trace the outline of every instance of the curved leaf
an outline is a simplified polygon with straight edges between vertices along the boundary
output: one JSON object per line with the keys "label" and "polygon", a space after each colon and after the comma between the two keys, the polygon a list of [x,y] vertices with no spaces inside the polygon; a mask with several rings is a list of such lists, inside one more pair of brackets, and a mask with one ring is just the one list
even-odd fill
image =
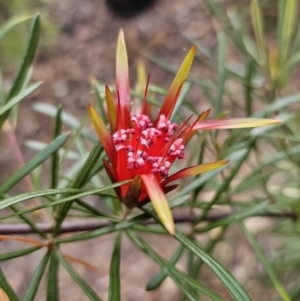
{"label": "curved leaf", "polygon": [[120,258],[121,242],[121,238],[122,232],[119,232],[119,233],[116,239],[114,248],[110,265],[110,279],[109,284],[108,301],[120,301],[121,299],[120,286],[121,286],[120,281]]}
{"label": "curved leaf", "polygon": [[262,265],[273,285],[281,297],[284,301],[291,301],[291,299],[288,293],[281,282],[280,282],[271,265],[267,258],[257,243],[252,235],[247,229],[243,223],[240,223],[241,229],[245,237],[248,241],[254,252],[256,256]]}
{"label": "curved leaf", "polygon": [[190,288],[192,287],[199,291],[208,296],[213,300],[221,301],[225,301],[227,300],[214,292],[210,289],[204,285],[198,282],[194,279],[188,275],[182,272],[167,261],[161,258],[156,252],[152,250],[148,244],[147,244],[140,238],[133,233],[133,231],[127,231],[128,237],[144,252],[159,264],[164,270],[173,280],[184,292],[191,300],[199,300],[192,292]]}
{"label": "curved leaf", "polygon": [[[163,267],[148,283],[146,286],[146,290],[149,291],[153,290],[159,287],[166,278],[168,275],[168,274]],[[173,266],[175,265],[180,258],[183,252],[184,248],[181,244],[180,245],[173,254],[169,261],[169,263]]]}
{"label": "curved leaf", "polygon": [[36,15],[33,19],[30,36],[28,42],[25,54],[19,71],[16,77],[7,97],[6,103],[10,101],[12,97],[16,96],[21,90],[25,81],[27,76],[27,72],[28,72],[32,64],[37,48],[39,40],[40,34],[40,19],[39,15]]}
{"label": "curved leaf", "polygon": [[23,301],[34,301],[37,291],[39,287],[40,282],[44,273],[48,262],[50,257],[51,251],[47,251],[47,252],[36,269],[32,277],[31,281],[27,290],[22,300]]}
{"label": "curved leaf", "polygon": [[36,82],[38,83],[33,84],[27,88],[22,91],[14,97],[7,103],[2,107],[0,109],[0,115],[2,115],[9,111],[10,110],[21,101],[28,96],[34,92],[41,84],[41,82]]}
{"label": "curved leaf", "polygon": [[[0,269],[0,287],[5,293],[8,296],[9,300],[10,301],[19,301],[18,297],[17,296],[6,279],[6,278],[1,268]],[[1,290],[0,292],[0,298],[1,296]]]}
{"label": "curved leaf", "polygon": [[232,275],[218,262],[212,257],[201,249],[200,246],[191,241],[178,231],[175,231],[174,237],[195,255],[198,257],[204,262],[212,269],[228,290],[237,301],[252,301],[248,294]]}
{"label": "curved leaf", "polygon": [[0,31],[0,40],[14,27],[19,24],[32,18],[30,17],[32,16],[20,16],[10,19],[7,23],[6,21],[5,25],[1,26]]}
{"label": "curved leaf", "polygon": [[59,301],[59,280],[58,276],[59,270],[59,259],[54,250],[51,254],[49,265],[48,275],[47,284],[47,301]]}
{"label": "curved leaf", "polygon": [[[120,182],[113,184],[109,185],[99,189],[96,189],[84,192],[78,194],[74,194],[68,197],[45,204],[35,207],[27,209],[23,211],[21,211],[9,216],[0,217],[0,220],[3,219],[14,216],[38,210],[57,205],[67,203],[65,204],[71,203],[78,198],[94,194],[96,194],[102,191],[117,187],[123,184],[129,182],[127,181],[122,181],[124,182]],[[26,195],[21,198],[18,196],[10,198],[6,202],[5,206],[1,206],[0,208],[6,208],[10,206],[12,202],[19,202],[23,200],[32,198],[34,196],[39,196],[46,195],[48,194],[42,191],[40,192],[35,192],[24,194]],[[57,194],[65,190],[55,189],[51,189],[49,194]],[[76,189],[66,189],[70,191],[74,191]]]}
{"label": "curved leaf", "polygon": [[16,258],[18,257],[22,257],[35,251],[40,249],[42,247],[40,246],[35,246],[31,247],[24,249],[13,252],[11,252],[3,254],[0,255],[0,261],[3,261]]}

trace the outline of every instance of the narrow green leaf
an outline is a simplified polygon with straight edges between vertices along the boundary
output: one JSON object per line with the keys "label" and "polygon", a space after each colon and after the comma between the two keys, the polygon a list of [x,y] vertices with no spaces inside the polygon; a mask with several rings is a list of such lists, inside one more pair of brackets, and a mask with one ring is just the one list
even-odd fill
{"label": "narrow green leaf", "polygon": [[222,28],[228,37],[235,43],[238,48],[243,50],[245,52],[245,48],[244,43],[240,34],[235,31],[237,30],[233,30],[232,26],[230,26],[230,21],[228,17],[227,16],[227,12],[225,15],[223,6],[219,4],[220,3],[213,0],[204,0],[203,2],[205,3],[207,7],[214,16],[218,21],[222,27]]}
{"label": "narrow green leaf", "polygon": [[[204,156],[206,149],[207,145],[207,141],[205,138],[205,136],[203,136],[203,138],[198,142],[200,143],[198,147],[197,148],[195,147],[194,151],[191,156],[191,158],[196,157],[197,157],[197,164],[202,164],[203,162]],[[201,192],[205,186],[205,184],[199,186],[193,191],[192,195],[191,208],[192,210],[194,208],[196,203],[197,203],[198,196]],[[200,175],[196,175],[195,179],[199,179],[202,175],[201,173]]]}
{"label": "narrow green leaf", "polygon": [[189,286],[183,284],[183,281],[180,281],[178,278],[174,277],[172,279],[178,287],[178,288],[182,290],[183,293],[188,297],[190,301],[199,301],[199,299],[198,295],[195,295],[193,291],[192,292]]}
{"label": "narrow green leaf", "polygon": [[240,227],[245,237],[248,241],[252,248],[256,256],[262,265],[265,271],[269,277],[272,283],[279,294],[284,301],[291,301],[291,299],[284,287],[278,279],[270,263],[265,255],[261,249],[256,242],[254,238],[251,233],[247,230],[243,223],[240,223]]}
{"label": "narrow green leaf", "polygon": [[247,65],[244,80],[244,92],[246,104],[246,112],[247,116],[251,116],[252,114],[252,104],[253,100],[252,95],[253,87],[252,80],[255,70],[255,63],[253,59],[249,59],[247,63]]}
{"label": "narrow green leaf", "polygon": [[1,108],[4,104],[5,100],[5,93],[3,79],[1,69],[0,71],[0,106]]}
{"label": "narrow green leaf", "polygon": [[47,301],[58,301],[60,300],[59,295],[59,276],[58,278],[59,270],[59,264],[60,262],[58,256],[57,256],[55,251],[52,251],[51,254],[49,265],[48,273],[47,286]]}
{"label": "narrow green leaf", "polygon": [[[175,230],[174,238],[175,238],[184,246],[209,266],[222,282],[228,290],[237,301],[251,301],[251,299],[247,293],[243,288],[237,281],[221,264],[208,254],[197,244],[193,242],[187,238],[181,233],[177,230]],[[156,220],[156,222],[162,225],[161,221],[158,217],[154,212],[150,212],[142,208],[143,210]]]}
{"label": "narrow green leaf", "polygon": [[281,111],[283,108],[287,108],[288,106],[299,102],[300,100],[300,93],[296,93],[298,94],[288,95],[281,98],[276,99],[275,101],[270,104],[266,106],[261,110],[252,115],[252,117],[264,117],[267,115],[277,111]]}
{"label": "narrow green leaf", "polygon": [[292,38],[295,30],[296,19],[297,13],[297,0],[281,0],[278,7],[279,15],[278,37],[279,37],[278,41],[279,61],[279,68],[284,68],[286,61],[288,57],[291,45]]}
{"label": "narrow green leaf", "polygon": [[[190,277],[192,277],[193,268],[195,264],[198,259],[190,250],[187,250],[186,254],[187,264],[186,262],[187,275]],[[191,288],[191,292],[192,290],[196,295],[197,293],[194,288]],[[191,237],[192,242],[193,241],[196,241],[195,237]]]}
{"label": "narrow green leaf", "polygon": [[[83,126],[82,121],[81,121],[77,118],[69,113],[68,113],[64,111],[62,113],[62,122],[74,130],[82,129],[80,132],[83,136],[94,142],[98,141],[97,137],[96,136],[92,131],[87,128]],[[58,108],[55,106],[51,104],[47,103],[36,103],[33,105],[33,109],[38,112],[50,117],[55,118],[57,114]]]}
{"label": "narrow green leaf", "polygon": [[278,6],[277,13],[278,11],[277,26],[277,48],[279,49],[283,43],[284,37],[282,36],[284,33],[282,29],[283,27],[285,11],[285,6],[287,1],[285,0],[279,0],[278,2]]}
{"label": "narrow green leaf", "polygon": [[25,98],[34,92],[41,84],[41,82],[39,82],[34,84],[23,90],[18,94],[14,97],[2,107],[0,109],[0,115],[2,115],[6,113],[11,110],[11,109]]}
{"label": "narrow green leaf", "polygon": [[[59,173],[59,153],[57,149],[53,154],[52,157],[51,179],[51,188],[56,188],[58,183]],[[60,107],[57,112],[56,118],[55,120],[54,139],[55,139],[61,134],[62,124],[62,107]]]}
{"label": "narrow green leaf", "polygon": [[[21,91],[25,87],[28,82],[28,78],[31,73],[31,67],[37,48],[39,40],[40,34],[40,20],[39,15],[33,16],[33,19],[30,34],[26,48],[25,52],[20,68],[16,77],[14,80],[13,84],[9,91],[4,104],[7,104],[13,100]],[[0,129],[7,118],[11,110],[11,109],[2,114],[0,118]]]}
{"label": "narrow green leaf", "polygon": [[[293,38],[291,50],[290,49],[291,56],[290,60],[288,60],[288,64],[290,65],[288,68],[294,67],[292,66],[299,60],[300,51],[299,53],[300,39],[300,25],[298,21],[295,31],[295,34]],[[292,58],[296,56],[298,59]],[[294,62],[294,63],[289,61],[295,61]]]}
{"label": "narrow green leaf", "polygon": [[[53,206],[63,204],[68,202],[72,202],[78,198],[84,197],[89,195],[96,194],[103,191],[117,187],[123,184],[129,182],[127,181],[123,182],[120,182],[109,185],[102,188],[96,189],[75,194],[73,192],[72,195],[55,201],[31,208],[25,210],[9,216],[0,217],[0,220],[3,219],[14,216],[31,212]],[[30,199],[34,197],[43,196],[60,193],[64,191],[66,191],[62,189],[52,189],[54,190],[41,191],[29,193],[26,193],[20,196],[17,196],[9,198],[8,200],[3,201],[3,203],[6,201],[6,203],[4,207],[0,202],[1,208],[6,208],[17,202],[20,202],[20,200]],[[68,195],[71,191],[75,191],[74,189],[66,189]]]}
{"label": "narrow green leaf", "polygon": [[[149,291],[153,290],[159,287],[166,278],[168,274],[167,273],[165,270],[166,269],[161,269],[148,283],[146,286],[146,290]],[[184,249],[183,245],[180,244],[179,246],[173,254],[169,261],[170,264],[174,266],[180,258],[182,254]]]}
{"label": "narrow green leaf", "polygon": [[16,17],[10,19],[10,20],[0,27],[0,40],[13,28],[17,25],[21,23],[30,19],[31,19],[31,16],[18,16]]}
{"label": "narrow green leaf", "polygon": [[101,115],[100,115],[102,119],[105,124],[108,124],[107,115],[105,111],[103,103],[105,102],[100,95],[100,93],[98,89],[98,85],[97,81],[92,81],[92,86],[93,92],[96,98],[99,109],[100,109]]}
{"label": "narrow green leaf", "polygon": [[249,26],[248,22],[244,22],[245,15],[241,13],[240,9],[236,6],[230,6],[227,10],[228,19],[230,19],[230,22],[233,28],[228,30],[231,31],[236,32],[235,36],[239,39],[238,40],[242,42],[242,48],[241,50],[247,54],[249,58],[253,59],[257,62],[259,58],[257,53],[257,49],[254,41],[252,37],[248,32],[248,28]]}
{"label": "narrow green leaf", "polygon": [[[82,138],[86,126],[89,121],[89,116],[87,113],[82,120],[81,119],[80,125],[78,128],[74,129],[73,134],[66,148],[65,152],[61,155],[60,164],[63,164],[64,160],[69,158],[72,153],[74,153],[75,152],[71,150],[75,147],[76,148],[76,152],[75,153],[77,158],[76,159],[77,163],[81,162],[80,161],[79,159],[83,159],[83,158],[88,156],[88,151],[85,146],[85,143]],[[93,140],[94,142],[94,138],[93,136]]]}
{"label": "narrow green leaf", "polygon": [[120,262],[121,242],[122,232],[119,232],[115,242],[115,244],[111,260],[110,267],[110,277],[109,284],[108,301],[120,301],[121,299],[121,292],[120,287],[121,289],[120,274]]}
{"label": "narrow green leaf", "polygon": [[[226,226],[224,227],[223,227],[221,232],[215,238],[211,239],[207,245],[205,247],[205,252],[209,254],[212,254],[214,249],[217,245],[220,241],[221,242],[226,232],[227,228]],[[191,277],[193,278],[197,278],[204,263],[201,259],[198,259],[198,262],[195,262],[193,268],[191,272]]]}
{"label": "narrow green leaf", "polygon": [[85,210],[91,214],[100,217],[104,217],[108,219],[112,218],[107,214],[101,211],[85,202],[81,200],[77,199],[76,202],[76,204],[80,206],[84,210]]}
{"label": "narrow green leaf", "polygon": [[159,225],[146,225],[148,226],[140,225],[133,225],[135,226],[130,227],[138,232],[142,232],[154,234],[165,235],[169,235],[169,232],[164,228]]}
{"label": "narrow green leaf", "polygon": [[[168,200],[169,205],[171,209],[173,209],[182,205],[187,201],[191,198],[189,197],[191,196],[187,195],[181,197],[177,197],[177,195],[175,195],[175,196],[169,199]],[[149,206],[149,207],[146,208],[153,208],[153,206]],[[147,206],[149,204],[145,205]]]}
{"label": "narrow green leaf", "polygon": [[222,110],[222,101],[224,92],[224,88],[226,77],[226,37],[224,33],[220,32],[219,34],[218,32],[218,81],[217,92],[217,96],[215,104],[215,110],[216,116],[220,114]]}
{"label": "narrow green leaf", "polygon": [[144,241],[136,235],[131,231],[127,231],[128,236],[136,246],[137,246],[145,253],[158,263],[161,267],[183,291],[189,298],[191,300],[199,300],[197,296],[192,292],[191,287],[210,297],[212,300],[223,301],[227,300],[214,292],[210,289],[204,285],[198,282],[194,279],[188,275],[184,273],[178,269],[172,264],[162,258]]}
{"label": "narrow green leaf", "polygon": [[261,58],[261,63],[265,70],[266,72],[268,69],[268,59],[266,43],[264,35],[264,26],[262,13],[261,8],[259,2],[259,0],[252,0],[251,5],[251,14],[252,24],[257,43],[258,43],[258,47]]}
{"label": "narrow green leaf", "polygon": [[230,190],[230,194],[233,195],[247,191],[247,190],[250,191],[254,188],[252,187],[259,187],[269,179],[274,173],[273,169],[272,171],[260,173],[254,177],[250,177],[249,179],[248,175],[245,175],[244,180],[241,181],[240,184],[239,184],[232,189]]}
{"label": "narrow green leaf", "polygon": [[[98,161],[103,150],[102,145],[101,147],[100,143],[96,143],[89,155],[85,163],[79,172],[72,186],[72,188],[80,188],[90,179],[90,175],[94,167]],[[67,202],[69,203],[64,204],[59,211],[58,217],[56,223],[53,234],[55,236],[58,232],[61,225],[67,215],[68,212],[72,205],[72,202]]]}
{"label": "narrow green leaf", "polygon": [[[174,282],[191,301],[198,301],[198,296],[194,295],[193,292],[190,292],[190,287],[188,287],[182,283],[178,277],[177,277],[173,274],[171,269],[166,269],[166,271],[171,278]],[[145,242],[143,241],[138,237],[131,231],[127,231],[127,235],[135,245],[141,249],[142,251],[156,261],[156,257],[151,254],[152,249],[149,253],[149,249]],[[165,268],[164,265],[161,265],[162,268]]]}
{"label": "narrow green leaf", "polygon": [[92,301],[101,301],[100,297],[96,294],[96,293],[81,277],[75,270],[72,266],[62,255],[59,251],[56,251],[56,255],[57,255],[60,261],[65,268],[74,280],[84,292],[88,298]]}
{"label": "narrow green leaf", "polygon": [[47,189],[49,190],[45,190],[30,192],[21,194],[11,197],[9,197],[5,199],[0,202],[0,210],[2,210],[18,203],[31,199],[41,197],[58,194],[66,194],[75,192],[76,193],[81,192],[81,190],[77,189]]}
{"label": "narrow green leaf", "polygon": [[268,206],[268,202],[262,202],[256,205],[248,206],[251,208],[247,208],[233,214],[225,218],[223,218],[214,222],[212,222],[201,228],[197,228],[194,230],[198,233],[203,233],[215,228],[222,226],[226,226],[248,217],[250,217],[257,214],[265,212]]}
{"label": "narrow green leaf", "polygon": [[228,156],[223,159],[228,160],[229,160],[229,163],[225,166],[212,171],[208,172],[204,174],[192,181],[184,187],[179,191],[177,192],[176,197],[180,197],[188,194],[195,190],[196,188],[201,186],[209,181],[211,181],[215,176],[221,172],[226,168],[227,168],[242,158],[248,150],[246,149],[241,149],[243,150],[238,150],[233,152]]}
{"label": "narrow green leaf", "polygon": [[[37,250],[38,250],[42,247],[38,246],[33,246],[35,247],[31,247],[24,249],[13,252],[2,254],[0,256],[0,261],[3,261],[13,259],[19,257],[21,257],[36,251]],[[1,284],[0,286],[1,288]]]}
{"label": "narrow green leaf", "polygon": [[282,151],[278,153],[275,156],[274,154],[270,160],[269,157],[265,160],[258,166],[253,170],[251,174],[248,175],[247,180],[249,180],[258,175],[267,167],[273,166],[280,161],[286,159],[287,157],[300,154],[300,145],[295,145],[297,146],[292,147],[286,151]]}
{"label": "narrow green leaf", "polygon": [[0,288],[6,293],[9,298],[10,301],[19,301],[18,297],[17,296],[11,287],[6,278],[1,268],[0,269]]}
{"label": "narrow green leaf", "polygon": [[44,273],[48,262],[50,257],[51,251],[48,250],[36,269],[31,279],[31,281],[27,290],[22,300],[23,301],[34,301],[37,291],[39,287],[40,282]]}
{"label": "narrow green leaf", "polygon": [[6,103],[11,101],[12,97],[16,96],[21,90],[25,81],[27,76],[27,72],[28,72],[32,64],[37,48],[39,40],[40,34],[40,19],[39,15],[36,15],[33,19],[30,35],[28,42],[23,60],[19,71],[16,77],[7,97]]}
{"label": "narrow green leaf", "polygon": [[186,97],[191,88],[191,83],[185,82],[182,87],[181,91],[176,102],[176,104],[173,110],[170,120],[174,120]]}
{"label": "narrow green leaf", "polygon": [[[209,80],[206,78],[199,77],[195,78],[189,77],[187,78],[187,82],[189,82],[194,83],[206,89],[213,89],[215,88],[215,84],[210,80]],[[162,68],[166,70],[172,74],[176,74],[177,73],[177,69],[171,67],[170,64],[168,64],[164,61],[158,58],[151,56],[147,56],[147,58]],[[152,102],[152,101],[150,102],[159,107],[162,105],[158,102]]]}
{"label": "narrow green leaf", "polygon": [[21,168],[0,187],[0,195],[4,194],[8,191],[24,178],[27,175],[33,170],[47,159],[58,149],[66,142],[69,136],[69,133],[66,133],[60,136],[48,145],[47,147],[37,154]]}
{"label": "narrow green leaf", "polygon": [[[72,140],[74,136],[72,134],[72,137],[69,142],[68,140],[68,144],[67,148],[63,148],[61,147],[58,153],[59,153],[59,158],[64,157],[69,160],[71,160],[76,161],[77,164],[82,158],[81,154],[80,154],[75,151],[70,151],[69,148],[70,141]],[[35,140],[27,140],[24,142],[24,146],[28,147],[28,148],[37,152],[40,151],[45,148],[48,144],[48,143],[43,142]],[[63,160],[64,159],[60,159],[59,162],[62,162]]]}
{"label": "narrow green leaf", "polygon": [[232,275],[218,262],[212,257],[201,249],[200,246],[191,241],[178,231],[176,231],[174,237],[182,244],[209,266],[212,270],[218,277],[234,298],[238,301],[252,301],[248,294]]}
{"label": "narrow green leaf", "polygon": [[299,143],[300,142],[300,138],[293,135],[289,135],[276,133],[267,133],[261,132],[263,133],[258,133],[257,136],[266,138],[287,140],[288,141],[295,142]]}

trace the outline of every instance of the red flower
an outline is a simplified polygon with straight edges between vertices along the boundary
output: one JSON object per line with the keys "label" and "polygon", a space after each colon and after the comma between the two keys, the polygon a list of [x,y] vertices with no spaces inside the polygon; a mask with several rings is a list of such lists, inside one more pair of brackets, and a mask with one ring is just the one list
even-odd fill
{"label": "red flower", "polygon": [[117,45],[116,66],[116,92],[115,101],[107,85],[106,89],[106,99],[110,132],[92,106],[89,106],[89,111],[94,127],[107,154],[109,161],[104,160],[104,166],[112,182],[116,182],[128,180],[133,180],[116,189],[117,194],[122,202],[128,207],[140,206],[150,201],[167,230],[173,235],[175,228],[171,212],[165,194],[178,186],[168,184],[176,180],[195,175],[215,169],[227,164],[227,161],[221,161],[188,167],[169,176],[170,169],[175,160],[181,160],[185,158],[185,147],[197,129],[215,129],[253,127],[276,123],[279,121],[262,119],[236,119],[206,120],[210,110],[203,112],[192,124],[189,119],[182,125],[175,124],[170,119],[183,83],[186,79],[191,66],[195,51],[195,47],[191,48],[183,62],[165,98],[156,120],[151,120],[147,113],[146,90],[141,112],[134,115],[130,115],[130,94],[128,70],[127,55],[123,32],[120,31]]}

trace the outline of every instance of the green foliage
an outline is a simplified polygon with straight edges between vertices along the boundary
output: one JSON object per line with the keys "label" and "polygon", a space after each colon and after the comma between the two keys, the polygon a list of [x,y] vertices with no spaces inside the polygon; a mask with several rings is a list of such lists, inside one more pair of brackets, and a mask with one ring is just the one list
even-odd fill
{"label": "green foliage", "polygon": [[[249,12],[252,26],[251,29],[244,26],[245,22],[240,18],[246,14],[235,7],[228,8],[228,17],[221,13],[222,9],[215,0],[209,1],[205,0],[206,4],[213,15],[218,20],[227,36],[252,63],[251,69],[255,68],[251,73],[255,70],[263,75],[268,83],[265,86],[265,97],[268,102],[272,101],[277,97],[282,95],[288,84],[293,70],[299,62],[300,57],[299,52],[299,24],[296,22],[298,2],[297,0],[278,0],[278,6],[277,33],[276,31],[277,45],[268,40],[266,32],[263,7],[262,6],[263,1],[257,0],[252,0]],[[252,28],[254,38],[250,33]],[[245,88],[250,86],[245,84]]]}
{"label": "green foliage", "polygon": [[[41,39],[40,47],[45,53],[55,42],[59,33],[59,29],[55,21],[51,19],[51,18],[42,7],[48,2],[55,2],[58,0],[47,0],[49,1],[38,0],[34,1],[30,0],[24,0],[20,1],[16,0],[0,0],[0,6],[3,11],[3,15],[0,14],[0,24],[7,20],[7,22],[4,27],[5,31],[0,31],[0,53],[1,51],[0,63],[6,68],[14,70],[23,52],[28,33],[28,23],[23,23],[23,21],[30,19],[32,14],[42,11],[41,16],[43,20],[42,29],[43,33]],[[5,35],[8,30],[12,31],[10,35]],[[19,24],[21,26],[15,26]],[[9,61],[9,64],[5,63]]]}
{"label": "green foliage", "polygon": [[[226,241],[226,234],[239,228],[243,236],[240,240],[248,244],[264,272],[260,277],[268,280],[273,294],[281,300],[297,300],[300,295],[300,286],[294,280],[292,290],[288,279],[297,277],[300,264],[299,247],[299,197],[300,159],[299,111],[300,93],[290,94],[289,89],[294,82],[293,71],[300,59],[300,33],[296,15],[297,1],[279,0],[276,35],[277,41],[276,46],[269,44],[263,2],[255,0],[247,7],[248,23],[240,21],[239,7],[228,8],[228,19],[218,1],[206,0],[207,7],[222,27],[216,38],[218,46],[215,52],[208,50],[198,39],[186,38],[198,47],[197,62],[212,70],[212,78],[190,77],[184,84],[172,116],[175,121],[185,120],[187,115],[198,114],[198,107],[187,100],[189,91],[195,86],[200,87],[218,118],[227,117],[226,107],[236,107],[235,114],[243,116],[277,118],[285,122],[281,125],[246,130],[220,131],[203,131],[194,136],[195,145],[187,159],[193,164],[202,164],[210,158],[231,160],[227,165],[189,180],[183,180],[174,194],[168,197],[170,208],[176,208],[176,213],[192,212],[184,222],[190,225],[180,227],[181,217],[175,219],[177,231],[173,237],[179,245],[169,260],[164,259],[140,234],[144,232],[151,234],[163,242],[167,233],[154,212],[152,203],[129,212],[120,204],[114,189],[125,184],[121,182],[111,184],[104,169],[103,159],[107,158],[96,136],[88,125],[88,118],[79,119],[64,110],[49,104],[37,103],[32,107],[37,113],[53,118],[53,141],[47,144],[40,141],[30,141],[27,145],[38,152],[12,175],[7,175],[0,187],[0,231],[16,223],[25,231],[21,236],[0,236],[1,240],[11,239],[31,245],[12,252],[0,254],[0,261],[12,260],[41,250],[45,251],[35,270],[22,300],[34,300],[44,275],[47,283],[46,297],[48,301],[60,300],[60,286],[59,271],[63,267],[89,300],[101,300],[97,293],[75,269],[69,256],[63,253],[63,245],[92,239],[112,233],[116,236],[110,262],[108,300],[122,300],[122,245],[126,239],[132,242],[132,247],[140,250],[161,269],[155,276],[150,275],[146,290],[154,290],[160,287],[167,277],[171,278],[182,293],[181,300],[239,300],[252,300],[245,281],[241,283],[232,275],[233,269],[231,265],[216,258],[214,252],[219,244]],[[32,65],[40,38],[40,16],[13,18],[0,27],[0,39],[6,47],[11,47],[6,37],[16,38],[13,30],[21,24],[31,23],[26,42],[22,43],[22,59],[11,87],[6,91],[0,74],[0,127],[4,134],[12,135],[18,118],[18,105],[39,87],[40,83],[30,83]],[[13,191],[27,176],[48,171],[51,179],[47,188],[31,189],[21,194]],[[249,217],[268,216],[273,222],[269,229],[260,230],[252,233],[245,222]],[[271,256],[271,251],[259,237],[275,233],[284,242],[276,256]],[[101,114],[105,116],[105,106],[103,102],[105,87],[94,81],[92,87]],[[165,88],[149,85],[149,102],[155,107],[160,105],[158,98],[166,93]],[[19,299],[0,269],[0,287],[12,301]],[[86,222],[91,228],[78,228],[67,236],[60,235],[68,231],[65,221],[72,217],[79,222]],[[203,276],[203,266],[209,267],[222,287],[221,291],[206,282]],[[229,54],[232,49],[240,53],[239,69],[231,67]],[[34,218],[39,214],[48,216],[53,222],[53,227],[43,227]],[[101,209],[83,199],[91,194],[103,200]],[[175,69],[151,56],[154,62],[173,74]],[[186,267],[183,271],[175,265],[184,258],[188,258]],[[10,8],[13,12],[19,9],[20,1],[12,1]],[[139,100],[144,98],[138,91],[132,91],[132,95]],[[38,238],[27,238],[26,233],[36,233]],[[232,92],[231,84],[235,85],[242,93]],[[204,238],[205,243],[198,243],[199,236]],[[211,234],[220,229],[218,236]],[[35,199],[34,205],[27,203]],[[93,220],[101,222],[95,226]],[[47,169],[46,161],[51,161]],[[64,133],[66,127],[70,132]]]}

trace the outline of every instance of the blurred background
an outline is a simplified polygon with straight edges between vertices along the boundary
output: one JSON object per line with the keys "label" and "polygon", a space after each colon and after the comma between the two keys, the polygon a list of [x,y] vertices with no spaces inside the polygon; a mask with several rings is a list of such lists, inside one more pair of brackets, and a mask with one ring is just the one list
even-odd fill
{"label": "blurred background", "polygon": [[[29,139],[51,142],[53,132],[53,119],[33,111],[31,106],[36,102],[45,102],[57,106],[62,105],[64,110],[79,118],[86,116],[87,104],[96,102],[91,92],[90,81],[93,76],[101,83],[113,84],[115,79],[115,51],[117,35],[120,28],[124,29],[130,65],[131,87],[135,84],[137,62],[142,58],[151,77],[150,82],[167,89],[173,78],[172,70],[176,70],[184,57],[187,50],[196,42],[198,48],[204,47],[217,62],[218,56],[218,33],[221,27],[202,0],[159,0],[151,9],[131,18],[122,18],[111,13],[103,0],[0,0],[0,25],[14,16],[29,15],[40,11],[42,23],[41,39],[35,60],[32,81],[43,81],[42,86],[20,106],[16,135],[26,160],[30,158],[34,152],[25,146],[24,142]],[[223,265],[229,269],[255,300],[273,300],[274,290],[264,274],[250,247],[236,228],[232,228],[226,235],[226,239],[219,243],[213,254]],[[156,292],[145,292],[145,286],[152,275],[158,271],[158,267],[151,261],[124,239],[121,270],[123,300],[134,301],[147,300],[176,300],[179,293],[172,281],[168,279]],[[108,287],[108,272],[114,234],[99,238],[64,246],[62,251],[73,256],[84,259],[96,266],[97,271],[78,265],[76,269],[104,300]],[[27,39],[30,25],[28,22],[15,27],[12,34],[6,35],[0,43],[0,61],[5,87],[9,87],[18,68]],[[32,273],[44,252],[36,252],[32,255],[28,255],[26,261],[22,258],[1,263],[1,267],[15,290],[21,296],[26,289]],[[205,85],[217,81],[218,77],[215,66],[208,67],[203,64],[203,57],[198,49],[198,57],[192,68],[191,75],[199,80],[200,85],[194,85],[187,96],[190,103],[197,104],[199,112],[210,107],[205,90]],[[245,27],[250,26],[249,8],[250,0],[221,0],[217,1],[227,18],[238,12]],[[88,299],[65,271],[61,270],[61,300],[83,301]],[[7,146],[6,136],[2,135],[0,139],[0,181],[7,177],[6,170],[11,172],[18,167]],[[277,1],[262,1],[267,25],[266,30],[270,43],[275,40],[275,30],[277,18]],[[177,242],[170,238],[160,238],[164,241],[158,241],[155,236],[144,235],[153,247],[167,259],[177,246]],[[227,55],[227,63],[237,70],[248,60],[236,50],[232,43],[228,42]],[[204,267],[201,280],[226,297],[224,290],[208,269]],[[269,227],[273,222],[267,218],[247,219],[247,225],[255,232]],[[281,243],[274,233],[268,237],[261,235],[260,241],[265,249],[275,250]],[[228,102],[227,107],[232,117],[242,117],[238,104]],[[297,91],[296,81],[299,70],[295,68],[295,75],[286,88],[285,93]],[[232,82],[229,93],[236,96],[238,102],[243,93],[240,87]],[[10,251],[18,248],[17,243],[0,242],[1,248]],[[44,283],[35,300],[44,300]],[[181,260],[178,267],[185,268],[185,262]],[[205,241],[205,237],[199,235],[198,239]],[[218,234],[211,231],[212,236]]]}

